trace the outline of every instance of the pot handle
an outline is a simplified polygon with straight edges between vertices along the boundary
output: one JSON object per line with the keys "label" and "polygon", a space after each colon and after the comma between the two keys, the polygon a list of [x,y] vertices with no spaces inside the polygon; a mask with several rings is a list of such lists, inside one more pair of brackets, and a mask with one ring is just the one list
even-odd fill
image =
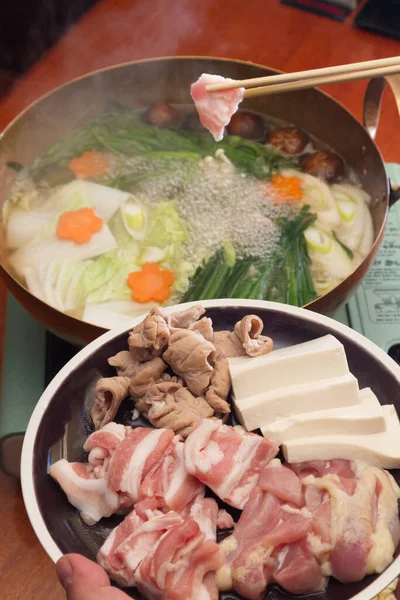
{"label": "pot handle", "polygon": [[[387,84],[388,84],[394,95],[397,107],[400,115],[400,75],[390,75],[392,76],[374,78],[369,81],[364,98],[364,102],[363,119],[364,125],[372,139],[375,139],[376,134],[379,123],[383,94]],[[400,199],[400,187],[395,185],[390,182],[390,189],[389,206],[391,206]]]}

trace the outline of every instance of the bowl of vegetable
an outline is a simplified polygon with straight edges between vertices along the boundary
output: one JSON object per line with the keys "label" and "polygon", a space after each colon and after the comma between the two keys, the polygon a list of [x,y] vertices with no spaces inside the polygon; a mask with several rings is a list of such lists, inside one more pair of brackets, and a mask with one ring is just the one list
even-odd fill
{"label": "bowl of vegetable", "polygon": [[371,600],[394,581],[400,572],[398,507],[400,453],[398,448],[400,367],[369,340],[330,318],[297,307],[255,300],[211,300],[152,310],[145,318],[137,317],[128,329],[111,330],[84,348],[57,374],[38,402],[27,429],[22,453],[21,478],[26,510],[41,543],[54,562],[65,553],[78,552],[99,563],[132,598],[185,598],[195,600],[199,597],[242,600],[269,597],[281,600],[298,596],[328,600]]}
{"label": "bowl of vegetable", "polygon": [[192,83],[204,72],[240,80],[275,72],[271,69],[234,60],[197,58],[168,58],[131,63],[96,72],[59,88],[32,105],[6,128],[0,141],[1,256],[0,272],[10,291],[37,318],[60,335],[81,343],[158,305],[215,298],[253,298],[287,303],[330,314],[345,300],[366,273],[382,240],[389,202],[389,187],[381,155],[368,133],[344,107],[317,89],[246,100],[227,126],[225,136],[217,143],[200,123],[190,93]]}

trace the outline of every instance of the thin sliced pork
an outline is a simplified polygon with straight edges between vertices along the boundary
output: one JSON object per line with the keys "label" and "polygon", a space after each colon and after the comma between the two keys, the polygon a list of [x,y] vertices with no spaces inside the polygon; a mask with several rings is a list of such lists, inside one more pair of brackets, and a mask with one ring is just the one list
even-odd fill
{"label": "thin sliced pork", "polygon": [[205,490],[204,485],[195,478],[187,473],[184,460],[184,443],[180,440],[179,436],[175,436],[160,464],[156,464],[154,468],[147,473],[141,485],[139,493],[140,498],[156,498],[159,504],[165,510],[169,509],[179,512],[197,496],[204,496]]}
{"label": "thin sliced pork", "polygon": [[204,420],[190,433],[185,443],[185,462],[187,471],[196,477],[215,492],[220,498],[232,506],[243,509],[249,497],[252,490],[257,484],[260,472],[279,451],[275,444],[260,436],[246,432],[241,428],[224,425],[220,420]]}
{"label": "thin sliced pork", "polygon": [[210,132],[216,141],[222,140],[224,133],[224,129],[229,123],[233,115],[237,110],[240,103],[243,99],[244,92],[244,88],[239,88],[210,93],[206,92],[206,85],[218,83],[234,82],[234,80],[225,78],[217,75],[206,74],[202,74],[198,80],[191,85],[191,95],[194,101],[201,122]]}
{"label": "thin sliced pork", "polygon": [[130,431],[123,441],[118,445],[110,461],[109,468],[108,478],[110,489],[119,492],[123,492],[128,495],[133,503],[139,502],[140,496],[140,488],[145,477],[155,466],[161,462],[174,437],[174,431],[165,429],[150,429],[138,427]]}

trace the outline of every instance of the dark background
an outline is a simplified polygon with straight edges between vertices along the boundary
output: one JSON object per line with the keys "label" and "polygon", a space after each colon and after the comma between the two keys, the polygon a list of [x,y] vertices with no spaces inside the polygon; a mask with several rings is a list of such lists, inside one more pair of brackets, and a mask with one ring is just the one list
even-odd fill
{"label": "dark background", "polygon": [[39,59],[44,52],[91,6],[97,1],[94,0],[0,0],[0,95],[6,91],[16,78],[22,74]]}

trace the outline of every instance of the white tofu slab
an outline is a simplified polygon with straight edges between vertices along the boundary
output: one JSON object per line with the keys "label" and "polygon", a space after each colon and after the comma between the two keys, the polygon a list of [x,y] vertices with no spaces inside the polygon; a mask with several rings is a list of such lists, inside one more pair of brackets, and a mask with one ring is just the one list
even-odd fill
{"label": "white tofu slab", "polygon": [[310,383],[335,377],[346,376],[349,372],[348,365],[343,345],[333,335],[327,335],[311,341],[296,345],[276,350],[266,355],[255,358],[247,357],[238,357],[229,359],[229,366],[235,398],[239,401],[243,398],[279,389],[283,387]]}
{"label": "white tofu slab", "polygon": [[237,416],[247,430],[252,431],[270,422],[275,420],[310,411],[329,409],[337,407],[354,406],[360,403],[358,383],[356,378],[349,373],[343,376],[333,378],[284,387],[277,390],[265,392],[257,395],[241,399],[235,398],[234,403]]}
{"label": "white tofu slab", "polygon": [[380,433],[361,435],[342,435],[344,434],[309,437],[284,443],[282,448],[285,459],[291,463],[303,462],[315,460],[330,460],[337,458],[352,460],[361,460],[384,469],[391,469],[400,468],[400,423],[394,405],[382,405],[385,421],[385,431]]}
{"label": "white tofu slab", "polygon": [[324,435],[347,434],[361,435],[385,432],[385,424],[384,413],[378,399],[370,388],[365,388],[359,392],[360,403],[358,405],[320,410],[293,415],[289,417],[270,422],[261,427],[262,435],[280,445],[285,442],[306,438],[315,435]]}

